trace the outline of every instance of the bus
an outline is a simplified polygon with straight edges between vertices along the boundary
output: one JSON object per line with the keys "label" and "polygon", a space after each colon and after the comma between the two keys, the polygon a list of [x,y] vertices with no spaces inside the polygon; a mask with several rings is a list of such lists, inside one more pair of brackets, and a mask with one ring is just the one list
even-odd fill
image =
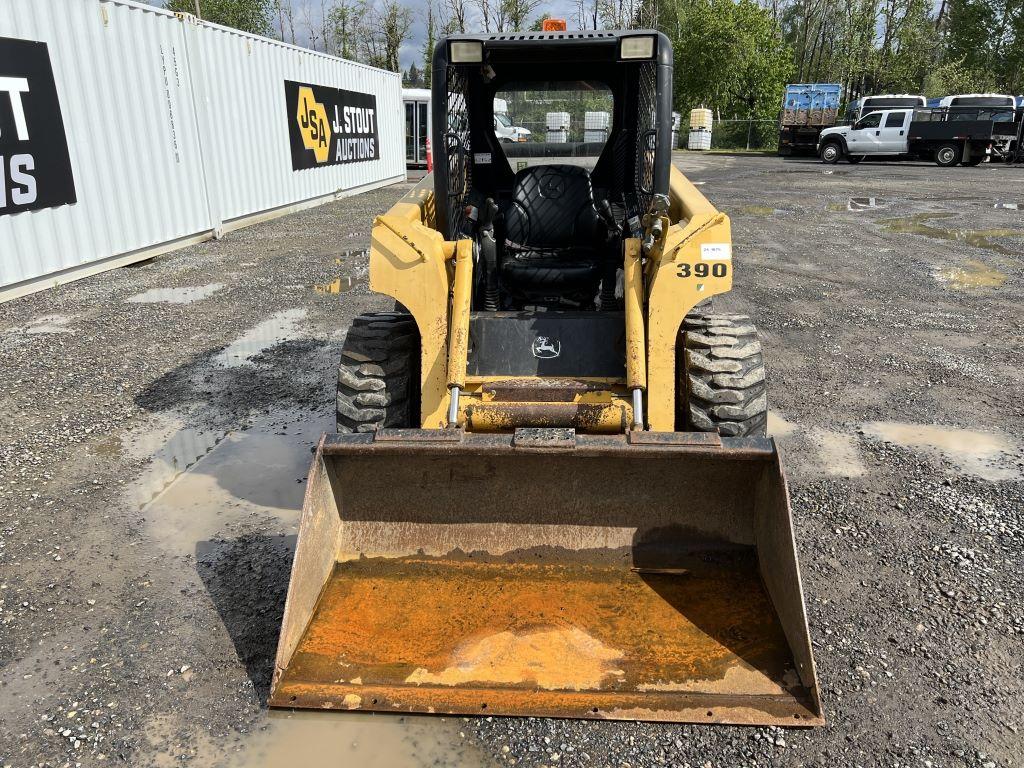
{"label": "bus", "polygon": [[849,104],[846,113],[846,122],[851,125],[855,123],[862,117],[871,112],[885,109],[926,107],[928,101],[924,95],[898,94],[883,94],[864,97]]}

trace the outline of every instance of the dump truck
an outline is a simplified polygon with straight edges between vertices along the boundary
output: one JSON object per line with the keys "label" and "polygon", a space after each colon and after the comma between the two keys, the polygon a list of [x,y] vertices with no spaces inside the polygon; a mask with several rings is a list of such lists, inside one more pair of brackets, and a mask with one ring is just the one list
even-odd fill
{"label": "dump truck", "polygon": [[[761,345],[748,317],[709,312],[706,300],[731,290],[734,265],[729,221],[671,164],[672,49],[667,38],[653,30],[458,35],[439,42],[433,58],[433,173],[375,221],[371,234],[370,288],[394,300],[395,310],[358,316],[348,331],[338,372],[337,431],[320,439],[309,475],[269,700],[274,707],[804,726],[823,723],[786,483],[777,448],[766,434],[767,398]],[[610,109],[612,124],[604,145],[513,167],[493,126],[494,98],[521,99],[582,119],[583,110]]]}
{"label": "dump truck", "polygon": [[788,84],[785,89],[780,117],[780,133],[778,154],[782,156],[814,153],[821,130],[835,125],[838,117],[842,88],[840,84],[814,83],[812,84]]}

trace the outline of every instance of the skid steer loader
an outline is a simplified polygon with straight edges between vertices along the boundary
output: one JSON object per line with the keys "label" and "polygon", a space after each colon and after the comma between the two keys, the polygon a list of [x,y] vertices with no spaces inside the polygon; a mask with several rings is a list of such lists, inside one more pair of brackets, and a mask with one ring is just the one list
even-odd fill
{"label": "skid steer loader", "polygon": [[[321,439],[310,472],[270,697],[271,706],[410,712],[517,715],[807,726],[823,723],[784,477],[774,443],[765,436],[767,406],[761,348],[748,318],[693,310],[733,284],[730,224],[671,164],[672,55],[669,40],[653,30],[460,35],[437,45],[433,69],[434,173],[373,224],[369,285],[396,300],[396,311],[362,315],[348,332],[338,377],[337,432]],[[534,142],[503,145],[493,131],[493,103],[499,96],[520,124],[543,123],[546,110],[556,113],[557,131],[533,130]],[[585,114],[603,109],[612,115],[606,137],[586,130]]]}

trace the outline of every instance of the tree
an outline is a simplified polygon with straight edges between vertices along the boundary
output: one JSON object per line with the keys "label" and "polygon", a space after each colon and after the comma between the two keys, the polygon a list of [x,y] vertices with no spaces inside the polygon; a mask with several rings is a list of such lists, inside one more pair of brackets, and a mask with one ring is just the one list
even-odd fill
{"label": "tree", "polygon": [[328,37],[331,41],[331,49],[335,54],[347,59],[354,59],[358,56],[359,40],[363,33],[362,20],[367,10],[365,3],[360,0],[335,0],[328,11],[327,20]]}
{"label": "tree", "polygon": [[359,38],[362,51],[362,60],[373,66],[400,73],[399,53],[404,42],[409,39],[412,22],[410,8],[401,5],[395,0],[383,0],[365,16],[366,22],[362,25]]}
{"label": "tree", "polygon": [[[271,17],[276,8],[274,0],[200,0],[200,10],[202,19],[258,35],[269,36],[273,31]],[[196,13],[196,0],[168,0],[166,7],[173,12]]]}
{"label": "tree", "polygon": [[418,69],[414,61],[410,66],[408,70],[403,74],[403,86],[411,88],[423,88],[425,85],[422,72]]}
{"label": "tree", "polygon": [[545,12],[538,17],[534,19],[529,28],[530,31],[542,31],[544,21],[545,21],[551,18],[550,14]]}
{"label": "tree", "polygon": [[723,112],[749,118],[774,117],[781,99],[782,88],[792,71],[792,55],[770,13],[752,0],[695,0],[685,13],[681,27],[682,33],[675,43],[676,105],[696,106],[702,103]]}
{"label": "tree", "polygon": [[537,8],[543,0],[499,0],[495,21],[496,31],[500,33],[523,31],[529,27],[529,17]]}
{"label": "tree", "polygon": [[436,25],[433,0],[428,0],[427,5],[427,14],[426,37],[423,50],[424,80],[425,87],[430,88],[432,83],[432,74],[434,49],[436,42]]}

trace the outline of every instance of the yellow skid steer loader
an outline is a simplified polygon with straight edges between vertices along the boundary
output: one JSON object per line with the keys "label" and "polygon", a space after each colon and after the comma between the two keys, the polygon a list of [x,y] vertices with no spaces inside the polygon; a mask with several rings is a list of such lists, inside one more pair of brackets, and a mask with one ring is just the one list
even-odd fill
{"label": "yellow skid steer loader", "polygon": [[[732,288],[731,224],[671,164],[672,53],[668,39],[654,31],[458,35],[437,45],[433,69],[434,173],[374,223],[370,259],[370,287],[395,299],[396,311],[363,315],[349,329],[338,377],[337,434],[323,436],[309,478],[270,697],[271,706],[806,726],[823,723],[784,477],[774,442],[765,436],[767,405],[761,347],[746,317],[708,314],[694,307]],[[535,126],[527,142],[503,143],[495,133],[494,99],[504,100],[515,124]]]}

